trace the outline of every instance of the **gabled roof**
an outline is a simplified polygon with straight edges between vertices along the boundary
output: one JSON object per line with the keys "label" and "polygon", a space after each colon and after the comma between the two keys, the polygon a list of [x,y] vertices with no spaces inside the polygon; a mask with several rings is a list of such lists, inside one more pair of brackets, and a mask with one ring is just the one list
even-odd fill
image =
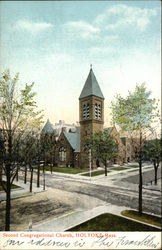
{"label": "gabled roof", "polygon": [[79,154],[80,150],[80,128],[78,128],[77,127],[76,132],[64,132],[63,131],[64,135],[71,146],[73,148],[74,152],[78,152]]}
{"label": "gabled roof", "polygon": [[53,133],[54,131],[54,129],[52,123],[50,123],[49,119],[48,119],[42,130],[42,133]]}
{"label": "gabled roof", "polygon": [[101,90],[96,78],[93,72],[92,68],[91,68],[88,76],[84,86],[80,95],[79,99],[81,99],[88,96],[92,96],[93,95],[101,98],[104,99],[104,97]]}

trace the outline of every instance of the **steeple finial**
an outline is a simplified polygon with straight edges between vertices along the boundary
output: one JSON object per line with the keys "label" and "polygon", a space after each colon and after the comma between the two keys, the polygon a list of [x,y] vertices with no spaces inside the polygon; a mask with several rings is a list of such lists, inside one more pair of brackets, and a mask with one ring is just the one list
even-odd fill
{"label": "steeple finial", "polygon": [[92,64],[90,64],[90,69],[92,69]]}

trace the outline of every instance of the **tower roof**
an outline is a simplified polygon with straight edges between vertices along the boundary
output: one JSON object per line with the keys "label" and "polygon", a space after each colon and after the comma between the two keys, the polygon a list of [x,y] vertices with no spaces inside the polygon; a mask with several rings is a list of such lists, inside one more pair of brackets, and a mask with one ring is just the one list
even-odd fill
{"label": "tower roof", "polygon": [[85,97],[91,96],[93,95],[101,98],[104,99],[104,97],[101,90],[96,78],[93,72],[92,68],[91,68],[88,76],[81,93],[79,99],[81,99]]}

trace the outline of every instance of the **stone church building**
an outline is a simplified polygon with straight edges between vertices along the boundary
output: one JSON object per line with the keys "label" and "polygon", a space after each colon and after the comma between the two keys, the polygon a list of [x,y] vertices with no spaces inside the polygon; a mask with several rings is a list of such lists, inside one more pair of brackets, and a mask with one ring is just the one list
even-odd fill
{"label": "stone church building", "polygon": [[[91,67],[89,74],[79,97],[79,122],[80,126],[73,127],[74,125],[66,127],[62,125],[61,132],[58,137],[57,141],[57,145],[55,153],[55,161],[56,165],[61,166],[65,166],[80,167],[84,168],[89,166],[89,157],[88,153],[84,150],[85,140],[90,136],[99,131],[103,131],[104,119],[104,97],[97,80]],[[131,147],[129,147],[127,138],[120,138],[119,134],[115,127],[109,127],[108,130],[109,136],[115,139],[118,144],[119,152],[117,159],[114,160],[114,163],[122,164],[127,161],[131,159],[131,150],[126,150]],[[53,132],[57,132],[52,124],[48,120],[44,127],[42,131],[48,133]],[[96,163],[94,167],[95,169],[96,165]]]}

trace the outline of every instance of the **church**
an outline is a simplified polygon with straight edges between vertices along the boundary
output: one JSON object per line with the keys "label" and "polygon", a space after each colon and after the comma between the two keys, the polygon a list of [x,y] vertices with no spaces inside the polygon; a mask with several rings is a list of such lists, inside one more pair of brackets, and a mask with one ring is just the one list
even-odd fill
{"label": "church", "polygon": [[[57,136],[57,144],[55,152],[55,164],[59,166],[66,166],[79,167],[84,168],[89,166],[89,157],[88,153],[84,150],[86,139],[91,135],[95,134],[96,132],[103,131],[104,127],[104,97],[94,73],[91,66],[89,73],[79,97],[79,125],[74,127],[74,124],[67,126],[62,126],[60,134],[48,120],[44,127],[42,131],[48,133],[55,132]],[[116,140],[118,144],[119,152],[117,159],[114,160],[114,163],[124,164],[123,163],[131,160],[132,156],[129,144],[127,138],[120,138],[119,134],[115,127],[111,127],[107,129],[109,136]],[[96,163],[93,163],[93,168],[96,168]]]}

